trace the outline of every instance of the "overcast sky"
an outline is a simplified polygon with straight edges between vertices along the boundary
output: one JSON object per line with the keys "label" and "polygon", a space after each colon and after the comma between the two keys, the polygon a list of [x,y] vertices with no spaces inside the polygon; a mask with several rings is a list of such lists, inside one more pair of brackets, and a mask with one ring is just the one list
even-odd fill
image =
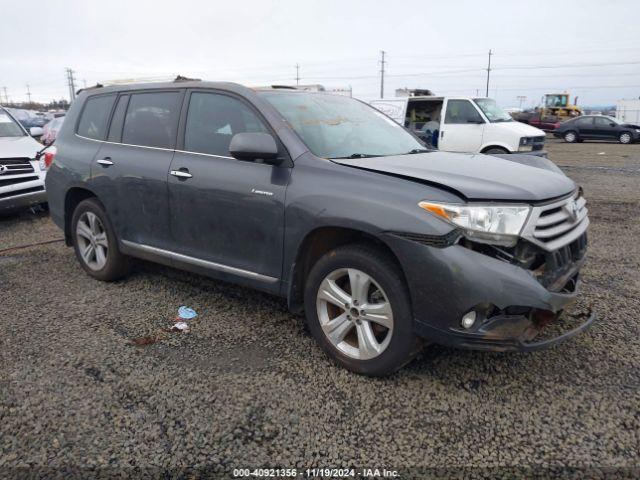
{"label": "overcast sky", "polygon": [[103,1],[79,0],[39,1],[0,0],[0,88],[6,86],[10,100],[25,101],[28,83],[34,100],[41,101],[68,97],[65,68],[70,67],[76,71],[76,86],[130,78],[169,78],[178,74],[211,80],[232,80],[248,85],[295,83],[295,63],[300,65],[301,83],[321,83],[328,87],[352,87],[354,96],[367,99],[379,96],[380,49],[387,52],[385,96],[393,96],[396,87],[429,88],[439,94],[484,95],[488,49],[494,50],[489,94],[505,107],[518,106],[517,95],[527,96],[524,106],[536,105],[544,93],[568,90],[582,105],[614,104],[617,99],[640,97],[640,6],[638,0],[518,1],[431,1],[313,0],[281,1],[257,0]]}

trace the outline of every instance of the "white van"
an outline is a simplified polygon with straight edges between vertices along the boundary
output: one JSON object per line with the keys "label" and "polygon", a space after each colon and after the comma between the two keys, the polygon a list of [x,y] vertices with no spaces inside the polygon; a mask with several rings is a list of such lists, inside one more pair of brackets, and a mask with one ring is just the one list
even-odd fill
{"label": "white van", "polygon": [[483,153],[493,154],[502,153],[524,153],[546,156],[544,150],[545,132],[529,125],[515,121],[490,98],[415,96],[375,100],[368,102],[373,106],[410,130],[428,144],[443,151]]}

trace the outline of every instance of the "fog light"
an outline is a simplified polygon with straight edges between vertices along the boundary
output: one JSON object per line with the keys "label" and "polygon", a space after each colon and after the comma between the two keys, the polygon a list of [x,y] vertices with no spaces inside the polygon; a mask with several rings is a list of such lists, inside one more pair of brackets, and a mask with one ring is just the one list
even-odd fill
{"label": "fog light", "polygon": [[467,329],[471,328],[474,324],[476,320],[476,313],[475,311],[471,311],[467,313],[462,317],[461,323],[464,328]]}

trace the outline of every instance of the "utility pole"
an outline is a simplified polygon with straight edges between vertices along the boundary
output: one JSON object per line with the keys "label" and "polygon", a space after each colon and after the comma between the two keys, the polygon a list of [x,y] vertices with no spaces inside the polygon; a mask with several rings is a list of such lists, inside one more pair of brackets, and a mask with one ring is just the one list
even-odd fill
{"label": "utility pole", "polygon": [[28,103],[31,104],[31,95],[30,88],[29,84],[26,84],[27,89]]}
{"label": "utility pole", "polygon": [[525,96],[518,96],[516,97],[519,101],[519,108],[522,109],[522,106],[525,101],[526,101],[527,97]]}
{"label": "utility pole", "polygon": [[300,67],[298,63],[297,62],[295,66],[296,70],[296,86],[299,86],[300,77],[299,74],[299,67]]}
{"label": "utility pole", "polygon": [[5,102],[8,106],[9,102],[7,91],[7,87],[5,85],[3,88],[5,100]]}
{"label": "utility pole", "polygon": [[75,98],[75,83],[74,72],[71,68],[67,68],[66,70],[69,89],[69,93],[70,101],[71,102],[76,99]]}
{"label": "utility pole", "polygon": [[385,60],[385,56],[386,52],[383,50],[381,50],[381,62],[380,60],[381,68],[380,73],[381,73],[380,94],[380,99],[384,98],[384,84],[385,64],[387,63]]}
{"label": "utility pole", "polygon": [[491,61],[492,51],[490,48],[488,55],[488,64],[487,71],[486,90],[486,97],[490,96],[489,95],[489,85],[491,66]]}

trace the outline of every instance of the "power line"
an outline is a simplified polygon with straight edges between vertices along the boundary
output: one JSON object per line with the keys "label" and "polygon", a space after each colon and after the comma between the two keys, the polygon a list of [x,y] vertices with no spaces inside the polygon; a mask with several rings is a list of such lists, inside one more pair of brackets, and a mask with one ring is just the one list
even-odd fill
{"label": "power line", "polygon": [[492,50],[490,49],[488,53],[488,64],[487,68],[486,85],[486,95],[484,96],[488,97],[489,95],[489,85],[491,66],[491,62]]}
{"label": "power line", "polygon": [[380,99],[384,98],[384,87],[385,65],[385,53],[387,53],[383,50],[381,50],[381,60],[380,62],[381,66],[380,75],[381,73],[380,80]]}
{"label": "power line", "polygon": [[75,83],[74,72],[71,68],[67,68],[66,71],[69,90],[69,94],[70,102],[74,102],[72,101],[75,100]]}

